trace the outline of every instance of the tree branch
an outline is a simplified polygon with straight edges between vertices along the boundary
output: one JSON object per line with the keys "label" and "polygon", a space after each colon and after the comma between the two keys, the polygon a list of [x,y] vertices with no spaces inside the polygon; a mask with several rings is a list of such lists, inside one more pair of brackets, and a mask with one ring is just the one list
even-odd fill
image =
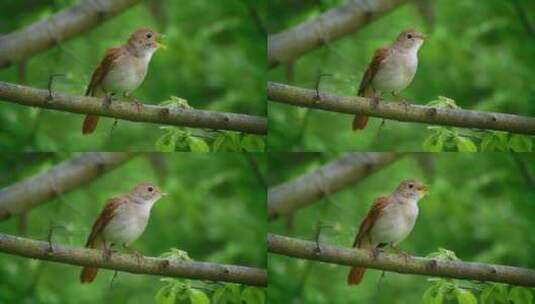
{"label": "tree branch", "polygon": [[182,109],[175,107],[166,107],[143,104],[141,108],[132,102],[113,101],[107,108],[103,104],[102,99],[84,96],[76,96],[52,92],[45,90],[3,82],[0,82],[0,97],[6,101],[23,105],[65,111],[74,113],[98,115],[133,121],[202,128],[229,130],[263,135],[267,133],[267,121],[264,117],[260,117],[241,114],[189,109]]}
{"label": "tree branch", "polygon": [[94,153],[86,153],[72,159],[63,162],[55,166],[49,170],[7,187],[0,189],[0,220],[8,219],[12,215],[19,214],[37,206],[51,199],[61,195],[82,185],[88,183],[97,178],[101,175],[119,166],[131,158],[133,154],[119,152],[115,153]]}
{"label": "tree branch", "polygon": [[318,251],[317,243],[268,233],[268,251],[277,254],[296,258],[350,266],[363,266],[363,267],[404,273],[470,280],[498,282],[530,287],[535,287],[535,270],[509,266],[457,261],[449,261],[418,257],[406,257],[399,255],[380,253],[375,257],[369,251],[360,249],[339,247],[320,244]]}
{"label": "tree branch", "polygon": [[93,249],[77,248],[28,239],[4,234],[0,234],[0,252],[37,259],[82,266],[90,266],[134,273],[203,280],[231,282],[248,285],[261,286],[267,286],[267,277],[266,270],[262,269],[249,267],[201,262],[183,261],[161,258],[138,256],[130,254],[114,253],[108,258],[103,255],[102,251]]}
{"label": "tree branch", "polygon": [[302,55],[325,44],[338,39],[359,29],[371,22],[379,18],[408,1],[409,0],[377,0],[373,1],[363,0],[351,0],[346,4],[341,6],[327,11],[314,19],[300,24],[286,31],[268,36],[268,66],[271,68],[283,63],[288,63],[293,61]]}
{"label": "tree branch", "polygon": [[140,0],[101,0],[97,1],[87,0],[63,10],[45,20],[34,23],[24,28],[4,36],[0,37],[0,68],[4,68],[21,61],[37,53],[47,49],[89,30],[110,18],[121,13],[130,7],[140,2]]}
{"label": "tree branch", "polygon": [[268,99],[275,102],[308,108],[351,114],[362,114],[394,120],[469,128],[485,129],[505,131],[513,133],[535,135],[535,118],[509,114],[458,109],[440,108],[395,102],[381,101],[375,106],[371,98],[342,96],[320,92],[318,100],[316,91],[272,82],[268,82],[267,91]]}
{"label": "tree branch", "polygon": [[285,183],[272,187],[268,191],[268,217],[271,221],[279,216],[292,213],[297,209],[305,207],[319,200],[325,196],[341,190],[364,179],[370,175],[398,159],[400,155],[392,153],[351,153],[324,165],[315,171],[305,174]]}

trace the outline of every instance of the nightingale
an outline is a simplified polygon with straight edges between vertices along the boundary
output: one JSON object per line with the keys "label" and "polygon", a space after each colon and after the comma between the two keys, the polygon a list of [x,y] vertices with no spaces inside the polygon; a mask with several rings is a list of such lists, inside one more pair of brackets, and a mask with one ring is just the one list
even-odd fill
{"label": "nightingale", "polygon": [[[358,233],[353,243],[353,247],[372,250],[376,256],[379,248],[389,245],[394,248],[409,235],[413,228],[419,211],[417,203],[427,192],[427,187],[423,184],[414,180],[406,180],[401,182],[395,191],[390,196],[377,198],[367,215],[361,223]],[[356,285],[360,283],[366,269],[361,267],[353,267],[350,272],[347,278],[348,285]]]}
{"label": "nightingale", "polygon": [[[104,97],[105,105],[109,105],[112,95],[121,94],[127,98],[134,90],[141,85],[146,75],[151,58],[158,48],[165,46],[158,41],[162,35],[148,28],[140,28],[133,33],[126,44],[119,47],[111,48],[107,50],[103,59],[93,73],[85,94],[87,96]],[[99,118],[100,117],[92,115],[86,115],[83,125],[82,134],[89,134],[95,131]]]}
{"label": "nightingale", "polygon": [[[409,29],[400,33],[396,40],[390,47],[376,49],[372,60],[364,74],[359,87],[358,96],[367,97],[372,97],[376,105],[382,93],[391,93],[395,97],[400,98],[399,93],[411,83],[416,73],[418,61],[417,54],[419,49],[423,43],[425,35],[413,29]],[[353,130],[365,129],[368,121],[368,117],[358,113],[354,118],[353,123]]]}
{"label": "nightingale", "polygon": [[[167,195],[156,186],[150,183],[139,183],[133,190],[128,193],[118,196],[107,201],[103,209],[94,223],[90,234],[87,240],[85,247],[89,248],[102,249],[105,257],[109,257],[111,253],[110,249],[112,245],[121,245],[126,248],[142,234],[148,222],[152,206],[162,197]],[[98,272],[98,268],[92,267],[83,267],[79,280],[83,283],[89,283],[94,280]]]}

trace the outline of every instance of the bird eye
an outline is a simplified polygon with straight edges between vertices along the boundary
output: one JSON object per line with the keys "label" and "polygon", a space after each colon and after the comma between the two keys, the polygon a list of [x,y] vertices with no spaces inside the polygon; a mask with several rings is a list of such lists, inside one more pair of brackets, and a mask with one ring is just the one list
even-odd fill
{"label": "bird eye", "polygon": [[413,38],[414,37],[410,34],[408,34],[407,37],[409,39]]}
{"label": "bird eye", "polygon": [[152,187],[148,187],[147,191],[148,190],[150,192],[151,192],[155,189]]}
{"label": "bird eye", "polygon": [[413,184],[409,184],[409,188],[413,188],[415,186]]}
{"label": "bird eye", "polygon": [[146,37],[150,39],[152,37],[152,33],[148,33],[147,32]]}

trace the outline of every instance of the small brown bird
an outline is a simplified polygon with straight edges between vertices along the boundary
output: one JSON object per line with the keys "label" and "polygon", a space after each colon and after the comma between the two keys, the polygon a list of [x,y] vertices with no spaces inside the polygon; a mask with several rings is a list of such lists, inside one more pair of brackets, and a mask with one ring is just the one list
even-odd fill
{"label": "small brown bird", "polygon": [[[102,249],[105,256],[111,255],[110,246],[117,244],[126,247],[140,236],[144,231],[149,219],[151,208],[161,197],[166,195],[156,186],[150,183],[140,183],[130,192],[120,196],[108,200],[104,208],[92,226],[92,231],[88,238],[85,247],[92,248]],[[89,283],[94,280],[98,272],[98,268],[92,267],[83,267],[79,280],[83,283]]]}
{"label": "small brown bird", "polygon": [[[104,57],[94,72],[85,94],[86,96],[105,97],[105,104],[111,103],[111,95],[118,94],[122,94],[128,97],[136,88],[140,86],[146,76],[149,64],[153,55],[158,48],[164,46],[157,41],[162,35],[148,28],[141,28],[134,32],[130,37],[126,45],[115,48],[111,48],[107,50]],[[98,123],[99,116],[87,115],[84,120],[82,134],[88,134],[94,132]]]}
{"label": "small brown bird", "polygon": [[[413,228],[419,211],[417,203],[427,192],[427,187],[423,184],[414,180],[404,180],[390,196],[386,197],[379,197],[374,203],[369,212],[360,225],[359,231],[353,243],[353,247],[372,250],[374,253],[381,247],[388,245],[394,247],[408,236]],[[348,285],[356,285],[360,283],[366,269],[361,267],[353,267],[350,272],[347,278]]]}
{"label": "small brown bird", "polygon": [[[407,87],[412,81],[416,72],[418,63],[417,53],[425,38],[425,35],[413,29],[409,29],[400,33],[395,42],[389,48],[380,48],[376,50],[372,61],[364,74],[359,87],[358,96],[372,97],[376,103],[383,93],[392,93],[392,95],[399,98],[399,92]],[[353,120],[353,130],[357,130],[364,129],[368,121],[368,117],[358,113]]]}

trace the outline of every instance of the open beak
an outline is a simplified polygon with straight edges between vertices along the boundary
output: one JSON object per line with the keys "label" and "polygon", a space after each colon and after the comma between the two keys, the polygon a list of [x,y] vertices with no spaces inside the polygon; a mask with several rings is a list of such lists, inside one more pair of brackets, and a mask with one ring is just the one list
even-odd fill
{"label": "open beak", "polygon": [[165,40],[166,36],[167,35],[162,34],[158,34],[156,38],[156,42],[158,47],[163,49],[167,49],[167,46],[161,41]]}

